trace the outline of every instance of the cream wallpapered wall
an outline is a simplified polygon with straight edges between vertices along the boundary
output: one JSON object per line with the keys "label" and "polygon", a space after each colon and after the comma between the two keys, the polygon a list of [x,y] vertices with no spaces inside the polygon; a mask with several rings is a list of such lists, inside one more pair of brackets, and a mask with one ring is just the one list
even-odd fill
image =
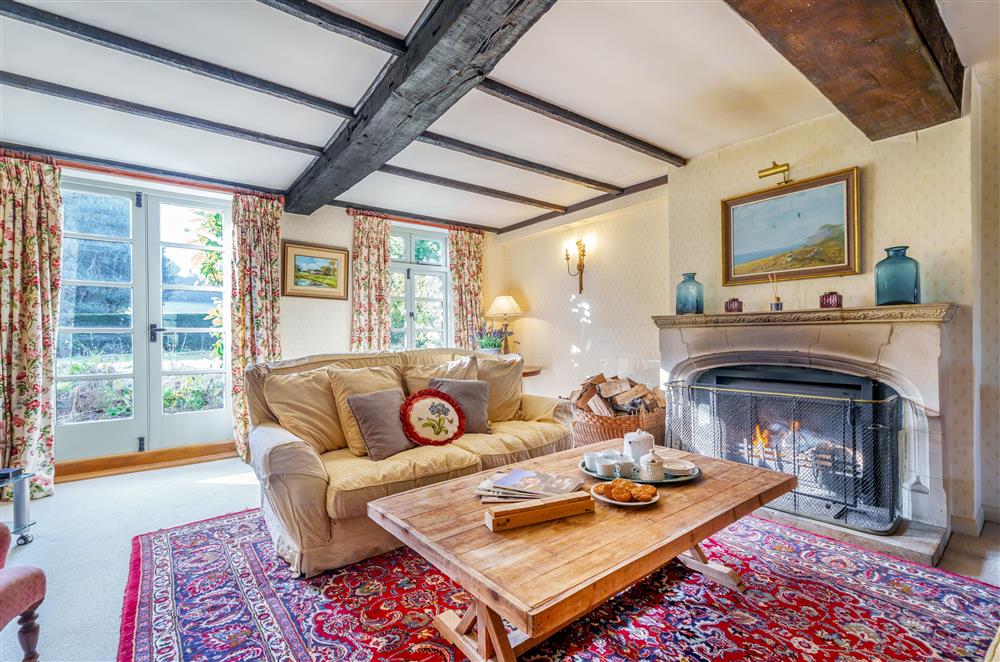
{"label": "cream wallpapered wall", "polygon": [[[350,352],[351,305],[349,300],[338,300],[286,296],[281,298],[281,322],[280,329],[283,358],[293,358],[311,354]],[[350,250],[353,224],[351,219],[343,208],[325,206],[308,216],[285,213],[281,222],[282,239],[334,246]]]}
{"label": "cream wallpapered wall", "polygon": [[721,242],[720,199],[763,188],[755,173],[773,160],[792,163],[792,178],[803,178],[853,166],[860,166],[862,271],[859,275],[781,282],[778,289],[787,309],[818,307],[818,295],[831,289],[843,293],[846,307],[874,305],[873,266],[885,255],[883,247],[904,244],[910,246],[909,254],[920,262],[923,302],[944,301],[959,303],[963,310],[950,327],[949,368],[951,379],[945,414],[951,462],[951,497],[954,516],[970,519],[977,516],[976,458],[978,454],[973,431],[974,373],[972,361],[973,243],[970,117],[892,139],[872,143],[843,116],[834,114],[690,160],[685,168],[670,168],[670,233],[668,239],[672,283],[682,272],[695,271],[705,287],[705,312],[721,312],[724,299],[735,296],[744,300],[744,310],[766,310],[770,295],[769,285],[721,286]]}
{"label": "cream wallpapered wall", "polygon": [[981,474],[983,482],[983,503],[992,519],[1000,519],[1000,264],[997,259],[1000,246],[1000,73],[995,65],[991,71],[975,70],[979,108],[974,105],[973,112],[979,111],[979,137],[981,182],[980,205],[981,239],[978,243],[979,257],[979,287],[981,314],[980,356],[975,357],[981,371],[980,396],[981,440],[983,451]]}
{"label": "cream wallpapered wall", "polygon": [[[652,385],[659,382],[659,351],[657,330],[649,317],[666,311],[668,274],[666,250],[667,232],[667,188],[652,189],[636,204],[593,216],[586,221],[502,244],[508,289],[529,313],[513,323],[515,350],[523,353],[526,363],[545,367],[541,375],[524,380],[527,392],[566,396],[585,376],[599,372],[629,376]],[[577,279],[567,275],[564,248],[582,237],[587,242],[584,294],[577,294]],[[572,264],[576,264],[575,247],[571,246]]]}
{"label": "cream wallpapered wall", "polygon": [[[349,352],[350,348],[351,308],[350,300],[332,300],[298,297],[281,297],[281,336],[283,358],[293,358],[311,354]],[[325,206],[308,216],[285,213],[281,222],[282,239],[347,248],[351,249],[353,221],[343,208]],[[486,233],[484,245],[485,260],[484,273],[486,306],[495,294],[490,287],[502,285],[503,264],[499,256],[496,234]]]}

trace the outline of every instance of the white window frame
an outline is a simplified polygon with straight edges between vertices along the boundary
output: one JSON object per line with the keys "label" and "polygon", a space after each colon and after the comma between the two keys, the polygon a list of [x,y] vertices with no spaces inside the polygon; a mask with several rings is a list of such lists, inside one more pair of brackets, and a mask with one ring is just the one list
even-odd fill
{"label": "white window frame", "polygon": [[[414,275],[424,274],[444,277],[444,297],[443,302],[444,314],[443,347],[453,347],[453,318],[448,238],[448,231],[440,231],[398,222],[393,222],[390,236],[401,237],[405,242],[403,260],[392,259],[391,268],[394,273],[402,273],[406,279],[405,305],[407,312],[406,329],[392,329],[391,332],[405,331],[405,349],[415,349],[416,328],[413,313],[416,302],[421,300],[414,295]],[[442,265],[430,265],[416,262],[414,253],[416,241],[422,239],[434,241],[442,244]]]}

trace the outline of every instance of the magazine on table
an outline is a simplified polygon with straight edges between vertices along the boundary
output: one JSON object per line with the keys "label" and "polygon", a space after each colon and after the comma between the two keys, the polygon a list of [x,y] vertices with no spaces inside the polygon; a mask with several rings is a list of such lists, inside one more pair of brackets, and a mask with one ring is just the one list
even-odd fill
{"label": "magazine on table", "polygon": [[477,488],[476,493],[482,497],[484,502],[492,503],[523,500],[571,493],[578,490],[584,482],[577,477],[571,477],[515,468],[498,472],[482,482]]}

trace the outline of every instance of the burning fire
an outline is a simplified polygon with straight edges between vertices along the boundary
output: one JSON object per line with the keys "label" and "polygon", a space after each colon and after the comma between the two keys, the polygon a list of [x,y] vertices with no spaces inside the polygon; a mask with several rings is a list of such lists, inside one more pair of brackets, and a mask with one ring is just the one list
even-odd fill
{"label": "burning fire", "polygon": [[751,445],[752,449],[757,450],[762,450],[770,448],[770,431],[761,427],[762,426],[758,423],[754,425],[754,430]]}

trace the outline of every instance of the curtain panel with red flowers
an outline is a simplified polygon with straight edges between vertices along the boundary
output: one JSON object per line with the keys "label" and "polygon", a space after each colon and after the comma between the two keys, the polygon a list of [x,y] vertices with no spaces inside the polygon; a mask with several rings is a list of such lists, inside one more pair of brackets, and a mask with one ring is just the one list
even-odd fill
{"label": "curtain panel with red flowers", "polygon": [[481,231],[452,227],[449,231],[449,256],[453,298],[454,328],[454,342],[457,347],[473,349],[477,346],[472,336],[483,324],[483,311],[482,300],[483,294],[484,236]]}
{"label": "curtain panel with red flowers", "polygon": [[351,347],[352,351],[370,352],[386,350],[390,348],[390,313],[389,290],[391,270],[390,241],[391,221],[387,216],[372,211],[348,209],[348,213],[353,217],[352,264],[353,283]]}
{"label": "curtain panel with red flowers", "polygon": [[54,466],[54,392],[55,348],[60,282],[62,233],[61,216],[60,169],[50,160],[36,160],[0,150],[0,319],[0,449],[0,467],[20,467],[35,474],[30,480],[30,493],[33,498],[51,494],[53,490]]}
{"label": "curtain panel with red flowers", "polygon": [[236,193],[233,198],[232,231],[231,340],[232,409],[234,424],[234,436],[239,454],[245,461],[249,460],[248,438],[249,420],[244,381],[245,370],[252,364],[277,360],[281,357],[279,330],[281,288],[280,283],[281,246],[280,241],[280,220],[283,210],[283,200],[279,197],[250,193]]}

